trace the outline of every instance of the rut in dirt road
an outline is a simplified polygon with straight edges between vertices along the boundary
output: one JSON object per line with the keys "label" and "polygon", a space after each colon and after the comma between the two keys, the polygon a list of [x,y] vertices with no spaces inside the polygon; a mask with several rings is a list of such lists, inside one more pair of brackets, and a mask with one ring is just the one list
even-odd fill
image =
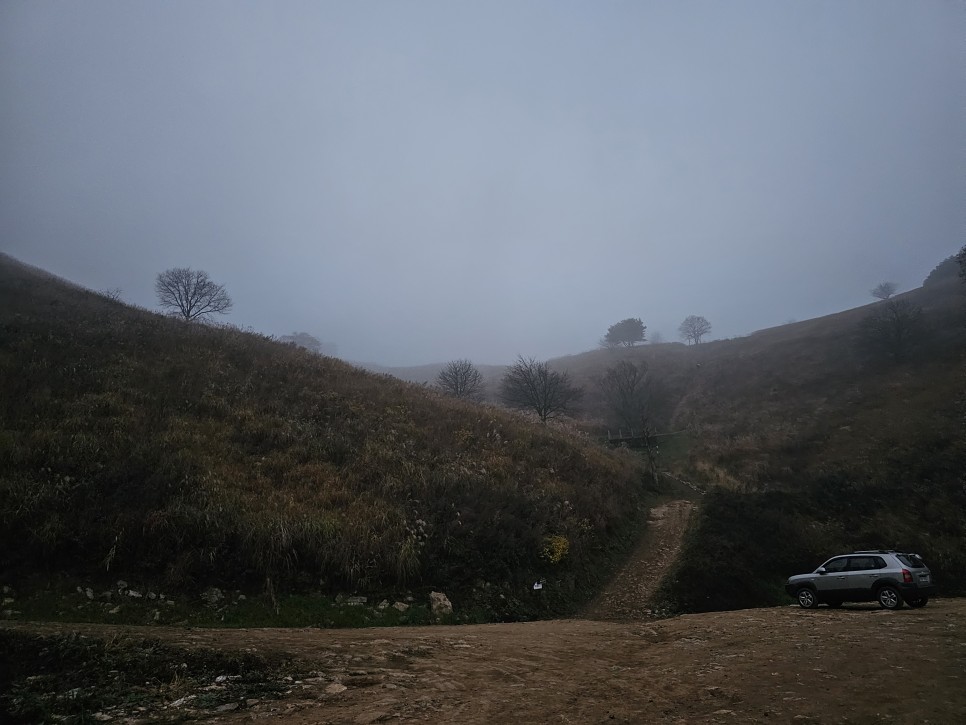
{"label": "rut in dirt road", "polygon": [[676,558],[695,505],[691,500],[676,500],[651,509],[646,533],[625,566],[587,608],[583,616],[589,619],[616,621],[635,621],[649,618],[652,613],[650,601],[661,580]]}

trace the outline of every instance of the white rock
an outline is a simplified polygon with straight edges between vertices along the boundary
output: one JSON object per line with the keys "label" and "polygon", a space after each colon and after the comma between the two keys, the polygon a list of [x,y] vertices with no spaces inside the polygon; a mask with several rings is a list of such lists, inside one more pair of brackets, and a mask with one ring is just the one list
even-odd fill
{"label": "white rock", "polygon": [[347,690],[348,688],[341,684],[337,683],[333,683],[329,685],[324,689],[325,693],[330,695],[339,694]]}
{"label": "white rock", "polygon": [[84,591],[85,594],[88,600],[93,600],[94,598],[94,593],[92,589],[88,587]]}
{"label": "white rock", "polygon": [[389,604],[388,600],[382,600],[377,606],[378,610],[382,611],[388,608]]}
{"label": "white rock", "polygon": [[430,602],[431,610],[434,616],[441,616],[451,614],[453,613],[453,608],[451,603],[447,596],[441,592],[430,592]]}
{"label": "white rock", "polygon": [[118,605],[108,611],[109,614],[117,614],[121,609],[121,605]]}
{"label": "white rock", "polygon": [[401,612],[405,612],[409,609],[409,605],[403,602],[395,602],[392,607]]}
{"label": "white rock", "polygon": [[158,597],[157,596],[154,592],[148,592],[147,596],[149,600],[154,600]]}
{"label": "white rock", "polygon": [[129,590],[127,593],[128,596],[132,598],[142,598],[143,596],[141,593],[135,590]]}

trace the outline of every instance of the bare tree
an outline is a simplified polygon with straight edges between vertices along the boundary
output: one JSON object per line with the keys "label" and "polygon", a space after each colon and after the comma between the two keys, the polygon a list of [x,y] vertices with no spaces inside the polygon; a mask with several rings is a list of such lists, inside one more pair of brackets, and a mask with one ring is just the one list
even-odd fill
{"label": "bare tree", "polygon": [[171,268],[158,275],[155,286],[160,306],[189,321],[205,317],[211,314],[225,314],[232,308],[232,302],[224,287],[213,282],[205,271],[196,271],[189,268]]}
{"label": "bare tree", "polygon": [[679,332],[682,338],[687,340],[688,344],[699,344],[702,337],[710,332],[711,328],[711,324],[702,316],[690,315],[683,321],[679,327]]}
{"label": "bare tree", "polygon": [[510,407],[533,410],[543,422],[560,415],[570,413],[583,394],[583,390],[570,382],[569,375],[551,370],[548,363],[520,356],[516,362],[508,368],[501,381],[501,398]]}
{"label": "bare tree", "polygon": [[896,362],[901,362],[907,358],[923,332],[922,311],[920,307],[914,306],[905,300],[889,299],[876,305],[872,313],[860,323],[860,331],[863,344],[867,351],[874,355],[889,357]]}
{"label": "bare tree", "polygon": [[870,294],[877,299],[884,300],[889,299],[897,290],[897,284],[893,282],[882,282],[870,291]]}
{"label": "bare tree", "polygon": [[482,399],[485,386],[483,376],[470,360],[460,359],[448,363],[438,374],[436,380],[437,385],[443,392],[454,397],[478,401]]}
{"label": "bare tree", "polygon": [[620,345],[628,347],[634,346],[637,342],[644,342],[646,338],[646,327],[640,318],[627,318],[609,327],[607,332],[601,342],[602,346],[610,348],[615,347]]}
{"label": "bare tree", "polygon": [[620,425],[632,429],[636,426],[641,426],[647,415],[649,392],[649,382],[646,363],[642,362],[636,365],[628,361],[622,361],[607,369],[603,376],[597,381],[605,400]]}

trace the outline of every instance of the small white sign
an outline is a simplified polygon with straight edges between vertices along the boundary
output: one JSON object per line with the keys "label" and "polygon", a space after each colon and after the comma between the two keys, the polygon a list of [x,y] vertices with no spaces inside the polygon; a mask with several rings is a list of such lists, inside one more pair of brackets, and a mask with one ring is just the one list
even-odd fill
{"label": "small white sign", "polygon": [[538,581],[533,584],[533,589],[536,590],[542,590],[543,586],[543,582]]}

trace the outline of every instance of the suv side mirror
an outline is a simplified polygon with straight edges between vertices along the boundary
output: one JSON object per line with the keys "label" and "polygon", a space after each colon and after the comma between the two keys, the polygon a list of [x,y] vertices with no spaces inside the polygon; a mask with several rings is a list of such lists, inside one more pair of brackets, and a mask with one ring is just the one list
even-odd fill
{"label": "suv side mirror", "polygon": [[824,566],[820,567],[816,570],[818,574],[823,575],[826,573],[826,570]]}

